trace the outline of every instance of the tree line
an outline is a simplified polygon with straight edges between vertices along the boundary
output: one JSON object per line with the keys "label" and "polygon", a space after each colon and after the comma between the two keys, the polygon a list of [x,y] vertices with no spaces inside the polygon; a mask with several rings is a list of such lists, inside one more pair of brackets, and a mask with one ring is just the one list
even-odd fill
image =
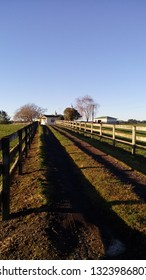
{"label": "tree line", "polygon": [[[89,120],[94,121],[94,118],[95,114],[99,107],[99,103],[98,105],[91,96],[87,95],[84,96],[76,99],[76,101],[75,106],[71,105],[71,106],[64,109],[63,115],[59,115],[59,118],[65,120],[71,121],[76,120],[83,118],[88,122]],[[35,103],[29,103],[22,106],[18,109],[16,111],[14,116],[13,121],[20,122],[28,122],[30,123],[41,118],[41,116],[48,110],[33,104]],[[7,124],[12,122],[11,118],[8,115],[4,110],[0,110],[0,124]],[[134,119],[129,119],[126,121],[118,121],[121,123],[131,124],[146,123],[146,119],[142,121]]]}
{"label": "tree line", "polygon": [[[63,115],[59,115],[59,118],[62,119],[70,121],[77,120],[81,118],[85,119],[88,123],[89,120],[94,121],[95,114],[98,108],[99,108],[99,104],[97,104],[91,96],[87,95],[84,96],[76,99],[76,101],[75,106],[71,105],[71,106],[64,109]],[[30,123],[34,121],[39,119],[46,111],[47,110],[32,103],[28,103],[28,104],[22,106],[17,110],[16,111],[13,120],[19,122],[28,122]],[[11,122],[11,119],[5,111],[1,110],[0,113],[0,124],[7,124]],[[141,121],[134,119],[130,119],[124,123],[126,123],[132,124],[145,123],[146,123],[146,120]]]}
{"label": "tree line", "polygon": [[[93,121],[95,112],[96,111],[99,105],[95,103],[95,102],[92,97],[88,96],[90,95],[86,95],[84,96],[76,99],[76,103],[75,106],[71,106],[64,109],[63,115],[60,115],[60,118],[63,119],[72,121],[73,120],[77,120],[81,118],[82,117],[86,118],[86,121],[89,121],[91,118]],[[15,113],[13,120],[19,122],[32,122],[35,120],[40,118],[46,111],[47,110],[32,103],[28,103],[28,104],[21,106]],[[0,123],[10,123],[10,118],[6,112],[2,110],[1,112],[0,110]]]}

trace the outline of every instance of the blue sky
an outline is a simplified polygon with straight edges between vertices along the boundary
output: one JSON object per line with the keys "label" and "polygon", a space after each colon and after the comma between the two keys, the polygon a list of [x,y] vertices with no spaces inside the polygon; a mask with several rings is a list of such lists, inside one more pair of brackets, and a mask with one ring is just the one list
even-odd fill
{"label": "blue sky", "polygon": [[89,94],[100,107],[96,115],[101,116],[106,115],[125,120],[132,118],[140,120],[146,120],[146,0],[0,0],[0,110],[5,110],[11,117],[19,107],[28,103],[34,103],[37,105],[48,109],[46,113],[51,114],[55,112],[62,113],[66,107],[74,106],[76,102],[76,98]]}

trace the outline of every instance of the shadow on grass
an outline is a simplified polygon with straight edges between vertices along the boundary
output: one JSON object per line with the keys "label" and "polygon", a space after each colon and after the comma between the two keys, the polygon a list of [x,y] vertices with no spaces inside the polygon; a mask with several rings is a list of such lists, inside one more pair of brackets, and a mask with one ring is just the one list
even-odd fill
{"label": "shadow on grass", "polygon": [[[100,231],[100,235],[105,248],[105,255],[100,256],[100,259],[146,259],[145,245],[146,247],[144,236],[138,232],[133,230],[125,224],[123,220],[118,217],[111,209],[111,205],[100,196],[95,189],[89,182],[82,173],[50,130],[45,126],[42,127],[41,142],[41,169],[44,174],[44,179],[40,178],[40,182],[42,187],[42,191],[46,199],[46,205],[43,205],[39,208],[24,209],[20,212],[11,214],[11,218],[16,218],[34,213],[48,212],[48,223],[46,226],[46,232],[57,252],[57,259],[68,259],[73,252],[78,248],[79,242],[81,242],[80,235],[85,221],[89,224],[95,225]],[[121,240],[125,243],[127,248],[126,252],[118,256],[112,257],[107,256],[106,252],[109,246],[109,243],[113,237]],[[85,258],[90,259],[88,252]],[[129,201],[129,203],[135,203],[135,201]]]}
{"label": "shadow on grass", "polygon": [[[103,156],[97,155],[93,152],[92,153],[91,149],[85,146],[82,146],[82,144],[74,139],[68,135],[68,138],[72,141],[84,152],[90,156],[92,156],[92,158],[102,164],[116,176],[116,177],[120,179],[120,181],[124,183],[128,182],[134,186],[133,190],[134,190],[136,194],[140,197],[146,202],[146,187],[145,183],[140,183],[138,182],[133,178],[127,175],[132,171],[128,170],[122,170],[120,169],[112,163],[106,160],[106,155]],[[127,160],[129,156],[135,158],[139,158],[139,162],[144,163],[144,161],[146,165],[145,158],[141,156],[134,156],[130,155],[125,151],[122,150],[121,153],[124,153],[124,155],[127,155]],[[78,137],[80,138],[88,143],[90,143],[92,146],[90,139],[88,142],[88,139],[84,137]],[[102,151],[105,152],[104,147],[106,146],[107,149],[108,144],[103,144]],[[93,147],[100,149],[99,147],[96,147],[100,144],[97,144]],[[59,130],[60,132],[66,136],[67,135],[63,133],[65,132]],[[116,157],[116,156],[114,157],[121,160],[120,156]],[[134,167],[132,164],[128,166]],[[112,149],[114,149],[115,148],[109,147]],[[73,133],[76,137],[77,135]],[[127,163],[126,160],[125,163]]]}
{"label": "shadow on grass", "polygon": [[[126,253],[119,257],[122,259],[142,259],[146,257],[145,246],[145,236],[129,227],[119,216],[111,210],[111,204],[104,200],[89,182],[82,173],[53,134],[47,127],[43,127],[41,155],[42,159],[42,163],[47,169],[46,176],[48,184],[51,186],[52,191],[49,189],[46,190],[46,184],[44,187],[44,192],[47,198],[48,205],[50,205],[52,212],[57,213],[61,212],[62,208],[65,214],[70,213],[82,213],[86,222],[95,224],[100,229],[100,233],[105,247],[105,252],[108,245],[107,244],[113,235],[123,240],[127,247]],[[76,247],[78,242],[77,238],[78,234],[74,235],[72,231],[72,238],[76,238],[73,247],[68,243],[68,248]],[[65,252],[67,249],[67,244],[63,242],[63,249],[60,245],[60,252]],[[62,244],[60,236],[60,240],[55,238],[54,241],[56,244]],[[131,204],[138,203],[137,201],[130,201],[125,203]],[[70,201],[71,205],[64,206],[66,202]],[[60,230],[55,230],[58,234],[58,239]],[[117,203],[124,203],[126,201],[116,202]],[[60,228],[58,224],[56,228]],[[78,227],[75,228],[78,232]]]}
{"label": "shadow on grass", "polygon": [[[88,134],[82,131],[83,132],[75,132],[69,129],[62,127],[61,127],[64,131],[68,132],[74,136],[79,138],[94,146],[95,148],[99,149],[104,152],[107,153],[112,156],[126,164],[134,170],[136,170],[146,175],[146,157],[142,155],[138,154],[132,155],[130,149],[129,151],[121,147],[119,143],[117,143],[115,147],[111,144],[109,144],[106,140],[99,137],[100,136],[93,135],[93,138],[90,137],[92,136]],[[112,144],[112,139],[111,142]]]}

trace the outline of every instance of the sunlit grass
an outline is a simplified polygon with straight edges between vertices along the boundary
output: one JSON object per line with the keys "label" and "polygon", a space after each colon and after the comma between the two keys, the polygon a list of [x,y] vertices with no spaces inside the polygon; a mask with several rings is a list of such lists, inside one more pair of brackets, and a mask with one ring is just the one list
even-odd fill
{"label": "sunlit grass", "polygon": [[25,126],[23,125],[25,124],[0,124],[0,138],[5,137],[3,136],[7,136],[15,132]]}
{"label": "sunlit grass", "polygon": [[[54,128],[50,127],[50,129],[72,159],[80,171],[95,189],[98,195],[104,199],[105,203],[105,208],[107,208],[107,211],[111,210],[117,214],[127,225],[133,229],[146,234],[146,221],[145,217],[146,213],[146,205],[143,200],[143,199],[138,196],[134,191],[132,185],[128,183],[124,183],[117,177],[113,175],[113,173],[106,168],[100,163],[96,161],[77,147],[72,141],[54,129]],[[92,193],[88,193],[89,196],[92,196]],[[94,201],[94,197],[91,197],[93,201]]]}
{"label": "sunlit grass", "polygon": [[146,150],[142,149],[136,149],[136,154],[134,155],[131,154],[131,147],[121,143],[116,143],[116,145],[117,146],[113,147],[113,141],[109,139],[104,138],[100,139],[100,137],[93,135],[91,139],[91,134],[87,133],[86,134],[82,132],[78,133],[69,129],[61,127],[64,130],[69,132],[79,138],[85,141],[93,146],[98,149],[116,158],[124,163],[133,169],[138,171],[146,175]]}

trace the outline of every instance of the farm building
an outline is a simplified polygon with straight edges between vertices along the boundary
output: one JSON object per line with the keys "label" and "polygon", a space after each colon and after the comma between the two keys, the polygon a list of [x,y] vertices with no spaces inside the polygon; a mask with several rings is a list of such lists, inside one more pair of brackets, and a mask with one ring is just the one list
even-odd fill
{"label": "farm building", "polygon": [[40,124],[43,125],[50,124],[48,125],[55,124],[55,121],[61,116],[56,114],[54,115],[43,115],[40,120]]}
{"label": "farm building", "polygon": [[98,123],[103,123],[112,124],[117,123],[117,118],[112,117],[108,116],[104,116],[100,117],[94,118],[94,121]]}

